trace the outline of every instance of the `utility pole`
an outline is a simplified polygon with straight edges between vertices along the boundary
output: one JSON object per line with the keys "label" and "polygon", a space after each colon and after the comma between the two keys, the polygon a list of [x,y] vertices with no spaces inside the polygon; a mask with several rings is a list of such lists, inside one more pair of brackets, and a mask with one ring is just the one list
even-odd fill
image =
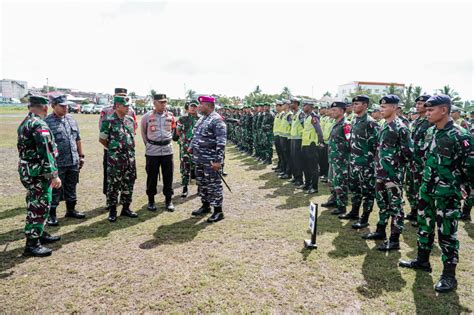
{"label": "utility pole", "polygon": [[46,92],[48,95],[49,91],[49,80],[50,79],[46,78]]}

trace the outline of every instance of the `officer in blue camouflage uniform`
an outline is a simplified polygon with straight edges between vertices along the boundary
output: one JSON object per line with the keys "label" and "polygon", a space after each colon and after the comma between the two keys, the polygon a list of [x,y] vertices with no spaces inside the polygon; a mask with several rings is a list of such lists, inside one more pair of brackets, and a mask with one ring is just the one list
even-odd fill
{"label": "officer in blue camouflage uniform", "polygon": [[[413,155],[413,147],[408,128],[397,116],[397,110],[400,100],[398,96],[394,95],[386,95],[380,99],[381,109],[382,116],[386,119],[386,123],[379,133],[377,142],[376,167],[376,197],[378,206],[380,210],[379,215],[379,219],[376,232],[365,234],[363,239],[385,240],[382,244],[379,245],[378,250],[385,251],[395,250],[400,248],[399,239],[404,227],[404,213],[402,203],[402,190],[405,164],[411,166]],[[386,240],[386,226],[391,217],[391,231],[390,238]]]}
{"label": "officer in blue camouflage uniform", "polygon": [[423,95],[415,98],[416,108],[418,116],[412,123],[411,137],[413,142],[414,151],[413,162],[413,170],[407,169],[407,198],[410,204],[411,212],[406,217],[407,220],[413,221],[413,225],[417,225],[417,205],[419,196],[418,195],[419,190],[422,183],[422,175],[424,167],[425,149],[426,148],[425,143],[426,132],[431,125],[426,116],[426,111],[425,102],[432,96],[428,95]]}
{"label": "officer in blue camouflage uniform", "polygon": [[114,96],[114,100],[115,110],[113,114],[106,116],[101,126],[99,142],[108,150],[107,159],[107,206],[109,210],[108,221],[115,222],[117,218],[117,206],[119,193],[122,206],[121,216],[126,216],[132,218],[138,217],[138,214],[129,209],[132,201],[133,187],[135,182],[136,176],[135,143],[135,123],[132,117],[127,115],[129,108],[129,98],[125,96]]}
{"label": "officer in blue camouflage uniform", "polygon": [[438,242],[441,249],[444,268],[440,279],[435,286],[435,290],[439,292],[447,292],[457,288],[457,281],[455,275],[456,266],[459,260],[459,242],[457,238],[458,221],[461,215],[460,206],[462,195],[460,186],[467,184],[473,187],[474,181],[474,141],[472,135],[455,123],[449,116],[451,108],[451,100],[449,96],[441,94],[430,97],[425,103],[428,121],[434,125],[427,130],[426,137],[425,163],[419,195],[418,214],[418,255],[414,260],[400,261],[400,267],[432,271],[429,258],[433,246],[436,225],[438,229]]}
{"label": "officer in blue camouflage uniform", "polygon": [[336,121],[331,130],[328,142],[328,150],[330,167],[329,168],[331,184],[334,191],[337,208],[330,212],[335,215],[339,215],[345,213],[348,199],[348,177],[349,167],[350,145],[350,125],[346,120],[345,116],[346,102],[333,102],[330,106],[331,117]]}
{"label": "officer in blue camouflage uniform", "polygon": [[61,187],[61,181],[58,175],[58,170],[56,161],[57,155],[57,148],[52,134],[48,126],[43,120],[47,113],[48,109],[48,99],[41,96],[31,96],[29,99],[29,113],[20,125],[17,131],[17,146],[19,154],[19,160],[18,169],[21,182],[27,190],[26,202],[27,204],[27,213],[26,222],[24,230],[26,238],[26,246],[23,254],[26,256],[36,256],[41,257],[51,255],[52,250],[42,246],[42,244],[51,243],[59,240],[59,236],[52,236],[44,230],[45,223],[48,217],[52,198],[52,189],[57,189]]}
{"label": "officer in blue camouflage uniform", "polygon": [[60,95],[52,99],[52,103],[53,113],[47,116],[45,120],[54,136],[55,142],[58,148],[58,155],[57,162],[59,174],[62,184],[62,188],[53,190],[51,208],[47,224],[51,226],[58,226],[57,214],[56,211],[61,199],[66,201],[66,217],[81,219],[85,218],[85,214],[75,209],[77,199],[76,190],[77,183],[79,182],[79,173],[84,163],[84,157],[78,124],[71,114],[68,114],[68,106],[71,102],[67,101],[66,95]]}
{"label": "officer in blue camouflage uniform", "polygon": [[211,210],[212,205],[214,208],[214,213],[206,220],[210,223],[217,222],[225,218],[222,211],[223,197],[223,193],[222,182],[218,172],[221,172],[222,166],[224,162],[224,157],[227,133],[226,125],[222,117],[214,110],[215,106],[215,99],[210,96],[200,96],[198,99],[200,103],[200,109],[202,116],[196,124],[193,138],[191,144],[191,149],[193,156],[193,160],[195,164],[196,180],[198,187],[198,191],[202,201],[202,205],[199,209],[192,212],[192,215],[197,216],[208,214]]}

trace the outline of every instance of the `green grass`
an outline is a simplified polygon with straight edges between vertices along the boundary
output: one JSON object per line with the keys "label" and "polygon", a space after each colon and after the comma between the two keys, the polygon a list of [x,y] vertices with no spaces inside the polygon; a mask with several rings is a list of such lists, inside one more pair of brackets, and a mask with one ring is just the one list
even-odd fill
{"label": "green grass", "polygon": [[[48,258],[25,258],[21,256],[24,244],[22,229],[25,215],[24,190],[19,181],[17,172],[16,129],[22,117],[0,117],[0,157],[2,161],[0,176],[0,300],[2,312],[11,313],[42,312],[121,312],[206,313],[210,312],[307,313],[345,312],[450,313],[471,312],[474,308],[474,225],[460,222],[459,233],[461,249],[458,271],[459,286],[457,292],[441,295],[434,294],[433,286],[441,272],[440,250],[436,249],[432,254],[433,274],[397,268],[399,258],[415,257],[416,251],[416,230],[408,224],[402,239],[401,251],[387,254],[375,250],[376,242],[361,240],[360,235],[366,231],[354,231],[348,222],[339,220],[322,207],[319,215],[318,250],[310,251],[303,249],[303,240],[308,238],[308,205],[310,201],[321,203],[327,199],[328,189],[320,184],[320,194],[310,198],[295,189],[289,183],[277,179],[269,166],[263,166],[229,146],[226,158],[227,180],[234,193],[225,192],[224,207],[226,219],[214,225],[207,224],[204,218],[192,218],[189,213],[201,205],[194,184],[190,187],[191,195],[186,199],[180,199],[179,166],[175,146],[175,204],[178,211],[171,213],[160,210],[154,214],[146,210],[144,148],[139,135],[137,139],[137,161],[138,175],[132,207],[140,214],[138,219],[121,218],[114,224],[108,223],[104,209],[105,199],[101,192],[102,175],[102,149],[98,142],[97,115],[75,115],[80,125],[87,160],[78,187],[78,209],[87,212],[87,220],[64,219],[64,204],[59,207],[60,226],[47,230],[62,237],[60,242],[51,246],[55,252]],[[371,229],[375,227],[377,210],[370,219]],[[159,206],[163,209],[163,195],[158,195]]]}
{"label": "green grass", "polygon": [[0,115],[5,114],[20,114],[25,113],[27,112],[27,108],[26,105],[12,105],[10,106],[0,106]]}

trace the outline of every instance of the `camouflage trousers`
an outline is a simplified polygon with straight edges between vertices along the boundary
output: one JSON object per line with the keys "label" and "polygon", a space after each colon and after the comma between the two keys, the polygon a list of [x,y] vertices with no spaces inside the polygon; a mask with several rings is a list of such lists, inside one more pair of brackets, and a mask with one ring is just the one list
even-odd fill
{"label": "camouflage trousers", "polygon": [[380,210],[379,215],[379,220],[378,225],[387,225],[389,219],[392,218],[391,227],[391,232],[397,234],[403,233],[404,225],[404,213],[402,205],[402,185],[393,182],[381,180],[377,179],[376,184],[376,196],[377,204]]}
{"label": "camouflage trousers", "polygon": [[222,182],[217,172],[212,169],[211,165],[196,164],[195,169],[196,177],[196,181],[198,188],[198,193],[201,198],[202,203],[208,203],[214,207],[222,207],[223,201],[223,191]]}
{"label": "camouflage trousers", "polygon": [[266,160],[271,160],[273,156],[273,133],[271,132],[267,132],[262,134],[262,157]]}
{"label": "camouflage trousers", "polygon": [[423,166],[415,165],[417,171],[413,172],[411,169],[407,168],[406,177],[406,191],[408,200],[413,213],[416,214],[416,211],[418,203],[419,195],[418,193],[420,189],[422,181]]}
{"label": "camouflage trousers", "polygon": [[331,181],[332,190],[335,192],[337,205],[339,207],[343,207],[347,205],[348,197],[348,178],[349,168],[347,164],[345,164],[343,160],[331,160],[330,162],[328,179]]}
{"label": "camouflage trousers", "polygon": [[133,189],[136,178],[136,164],[134,156],[120,156],[109,154],[107,162],[107,206],[117,206],[119,194],[120,194],[120,204],[130,204],[132,201]]}
{"label": "camouflage trousers", "polygon": [[43,234],[45,223],[48,217],[52,199],[52,193],[51,180],[43,177],[32,177],[21,175],[21,181],[23,185],[27,190],[26,202],[27,206],[27,211],[26,222],[24,232],[27,238],[38,238]]}
{"label": "camouflage trousers", "polygon": [[446,263],[457,264],[459,259],[459,242],[457,238],[458,221],[461,215],[460,206],[460,198],[457,196],[433,196],[427,193],[422,189],[420,192],[420,197],[418,205],[418,221],[419,225],[418,232],[418,247],[427,250],[432,250],[435,234],[435,228],[437,225],[438,233],[438,242],[442,252],[442,261]]}
{"label": "camouflage trousers", "polygon": [[188,186],[191,176],[192,172],[194,172],[194,163],[193,163],[191,154],[182,149],[180,149],[180,172],[183,186]]}
{"label": "camouflage trousers", "polygon": [[356,165],[350,164],[349,179],[350,190],[352,193],[352,204],[358,207],[363,204],[363,209],[368,212],[372,211],[374,203],[375,197],[375,176],[374,167]]}

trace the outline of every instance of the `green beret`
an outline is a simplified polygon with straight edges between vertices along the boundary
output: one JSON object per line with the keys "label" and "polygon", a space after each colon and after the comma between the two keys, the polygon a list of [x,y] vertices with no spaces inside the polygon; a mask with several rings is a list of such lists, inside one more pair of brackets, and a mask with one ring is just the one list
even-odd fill
{"label": "green beret", "polygon": [[29,101],[31,105],[47,105],[49,103],[49,99],[45,97],[41,96],[40,96],[33,95],[29,97]]}

